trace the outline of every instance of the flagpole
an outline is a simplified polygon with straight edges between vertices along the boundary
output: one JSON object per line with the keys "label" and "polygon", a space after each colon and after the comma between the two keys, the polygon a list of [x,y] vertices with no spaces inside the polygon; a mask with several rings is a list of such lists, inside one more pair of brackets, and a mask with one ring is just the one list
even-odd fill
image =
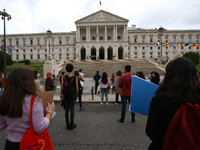
{"label": "flagpole", "polygon": [[0,16],[2,16],[2,20],[4,20],[4,78],[7,78],[6,65],[6,25],[5,20],[7,16],[7,18],[8,22],[11,18],[11,14],[10,16],[5,10],[4,8],[2,13],[2,11],[0,11]]}

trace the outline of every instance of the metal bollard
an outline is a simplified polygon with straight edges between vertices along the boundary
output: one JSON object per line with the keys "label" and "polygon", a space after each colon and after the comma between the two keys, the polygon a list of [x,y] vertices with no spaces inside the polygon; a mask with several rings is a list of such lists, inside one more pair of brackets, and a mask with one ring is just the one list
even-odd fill
{"label": "metal bollard", "polygon": [[94,96],[93,91],[94,87],[92,86],[91,92],[92,98],[92,100],[94,100]]}

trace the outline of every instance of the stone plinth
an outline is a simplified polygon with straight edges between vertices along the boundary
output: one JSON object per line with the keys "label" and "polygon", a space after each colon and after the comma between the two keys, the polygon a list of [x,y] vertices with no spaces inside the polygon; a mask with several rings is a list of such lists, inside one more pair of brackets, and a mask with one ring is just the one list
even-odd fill
{"label": "stone plinth", "polygon": [[55,74],[57,77],[58,73],[58,66],[55,60],[53,59],[51,60],[49,60],[45,62],[43,68],[43,74],[45,79],[48,72],[51,72],[52,74],[53,70],[55,70]]}

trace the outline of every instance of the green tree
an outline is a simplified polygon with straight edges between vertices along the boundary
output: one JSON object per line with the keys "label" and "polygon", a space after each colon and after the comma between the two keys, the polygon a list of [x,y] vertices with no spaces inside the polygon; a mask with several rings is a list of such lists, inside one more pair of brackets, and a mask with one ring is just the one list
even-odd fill
{"label": "green tree", "polygon": [[[4,69],[4,52],[0,52],[0,71],[2,72]],[[11,57],[7,54],[6,55],[6,62],[7,66],[8,66],[13,64],[13,61]]]}
{"label": "green tree", "polygon": [[194,62],[196,65],[199,64],[199,53],[193,52],[188,52],[184,54],[183,57],[187,58]]}

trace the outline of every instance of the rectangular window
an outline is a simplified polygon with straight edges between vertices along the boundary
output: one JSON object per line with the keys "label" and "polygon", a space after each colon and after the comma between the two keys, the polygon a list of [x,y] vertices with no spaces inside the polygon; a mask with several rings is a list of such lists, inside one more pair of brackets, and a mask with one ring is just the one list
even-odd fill
{"label": "rectangular window", "polygon": [[135,58],[137,58],[137,53],[135,53]]}
{"label": "rectangular window", "polygon": [[176,37],[173,37],[173,42],[176,43]]}
{"label": "rectangular window", "polygon": [[26,55],[23,55],[23,59],[25,60],[26,59]]}
{"label": "rectangular window", "polygon": [[160,50],[160,47],[158,47],[158,50]]}
{"label": "rectangular window", "polygon": [[160,53],[158,53],[158,57],[160,57]]}
{"label": "rectangular window", "polygon": [[47,49],[45,47],[45,52],[47,52]]}
{"label": "rectangular window", "polygon": [[142,43],[145,43],[145,37],[142,37]]}
{"label": "rectangular window", "polygon": [[135,47],[135,50],[137,50],[137,47]]}
{"label": "rectangular window", "polygon": [[44,39],[45,45],[47,45],[47,39]]}
{"label": "rectangular window", "polygon": [[30,43],[31,47],[33,44],[33,40],[31,38]]}
{"label": "rectangular window", "polygon": [[33,52],[33,49],[31,49],[30,52]]}
{"label": "rectangular window", "polygon": [[134,40],[135,43],[137,43],[137,37],[135,37]]}
{"label": "rectangular window", "polygon": [[59,51],[62,52],[62,49],[60,47]]}
{"label": "rectangular window", "polygon": [[40,39],[37,39],[37,45],[40,46]]}
{"label": "rectangular window", "polygon": [[19,46],[19,41],[17,39],[16,43],[16,46]]}
{"label": "rectangular window", "polygon": [[176,46],[174,46],[173,49],[176,50]]}
{"label": "rectangular window", "polygon": [[153,53],[150,53],[150,57],[152,58],[153,57]]}
{"label": "rectangular window", "polygon": [[26,40],[23,40],[23,46],[26,46]]}
{"label": "rectangular window", "polygon": [[152,48],[154,47],[150,47],[150,50],[154,49]]}
{"label": "rectangular window", "polygon": [[142,47],[142,50],[145,50],[145,47]]}
{"label": "rectangular window", "polygon": [[16,55],[16,60],[19,60],[19,55]]}
{"label": "rectangular window", "polygon": [[30,59],[33,60],[33,55],[30,55]]}
{"label": "rectangular window", "polygon": [[67,39],[66,42],[66,44],[69,44],[69,39]]}
{"label": "rectangular window", "polygon": [[142,53],[142,57],[145,58],[145,53]]}
{"label": "rectangular window", "polygon": [[38,48],[38,52],[40,52],[40,50]]}
{"label": "rectangular window", "polygon": [[153,42],[153,37],[150,37],[150,43]]}
{"label": "rectangular window", "polygon": [[196,39],[196,43],[199,43],[199,36],[197,36]]}
{"label": "rectangular window", "polygon": [[69,48],[67,48],[67,51],[69,51]]}
{"label": "rectangular window", "polygon": [[168,57],[168,53],[166,53],[166,57]]}
{"label": "rectangular window", "polygon": [[184,37],[182,35],[181,40],[182,44],[184,41]]}
{"label": "rectangular window", "polygon": [[59,54],[59,59],[62,59],[62,54]]}
{"label": "rectangular window", "polygon": [[25,48],[24,50],[23,48],[23,52],[26,52]]}
{"label": "rectangular window", "polygon": [[59,39],[59,44],[62,45],[62,39]]}
{"label": "rectangular window", "polygon": [[45,53],[45,59],[47,59],[47,55]]}
{"label": "rectangular window", "polygon": [[38,55],[38,61],[40,59],[40,55]]}

